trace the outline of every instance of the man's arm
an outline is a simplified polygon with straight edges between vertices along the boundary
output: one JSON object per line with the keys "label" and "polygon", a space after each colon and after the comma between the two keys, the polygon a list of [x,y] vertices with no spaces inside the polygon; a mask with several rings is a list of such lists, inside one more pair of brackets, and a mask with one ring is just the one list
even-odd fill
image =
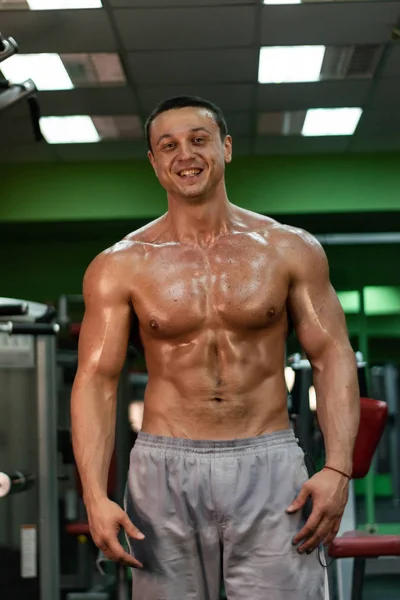
{"label": "man's arm", "polygon": [[89,267],[85,275],[83,289],[85,312],[79,339],[78,368],[72,391],[71,403],[72,437],[74,453],[83,488],[83,495],[87,510],[93,538],[96,544],[112,559],[124,560],[132,566],[136,566],[118,543],[116,533],[121,524],[133,538],[138,533],[122,509],[107,499],[107,484],[110,462],[114,447],[117,389],[119,377],[125,360],[131,321],[131,306],[122,257],[111,252],[105,252],[97,257]]}
{"label": "man's arm", "polygon": [[[298,338],[312,365],[317,401],[317,415],[324,438],[326,453],[326,464],[351,476],[354,447],[359,425],[359,391],[355,356],[349,341],[344,314],[330,281],[328,264],[324,251],[316,240],[307,233],[295,233],[290,253],[291,280],[288,301],[288,307]],[[306,529],[294,539],[301,539],[311,534],[310,543],[302,546],[308,551],[324,539],[329,544],[338,531],[347,497],[348,480],[336,472],[325,470],[319,477],[305,486],[301,500],[312,494],[314,508]]]}
{"label": "man's arm", "polygon": [[310,361],[313,371],[313,378],[317,399],[317,415],[324,437],[326,452],[326,464],[343,471],[351,475],[354,446],[359,424],[359,391],[355,356],[349,341],[344,314],[335,292],[330,284],[328,263],[324,252],[319,243],[306,234],[299,245],[297,256],[293,260],[293,272],[289,295],[288,306],[299,341]]}

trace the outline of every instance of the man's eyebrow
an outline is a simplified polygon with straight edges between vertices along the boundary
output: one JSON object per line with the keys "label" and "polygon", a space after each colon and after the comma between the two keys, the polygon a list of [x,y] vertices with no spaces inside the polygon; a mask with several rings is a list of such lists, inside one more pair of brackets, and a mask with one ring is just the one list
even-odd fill
{"label": "man's eyebrow", "polygon": [[[190,132],[195,132],[204,131],[210,135],[212,135],[212,133],[205,127],[195,127],[197,128],[192,128],[191,127]],[[173,137],[173,134],[169,133],[166,133],[159,137],[156,143],[157,143],[157,145],[164,139],[168,138]]]}

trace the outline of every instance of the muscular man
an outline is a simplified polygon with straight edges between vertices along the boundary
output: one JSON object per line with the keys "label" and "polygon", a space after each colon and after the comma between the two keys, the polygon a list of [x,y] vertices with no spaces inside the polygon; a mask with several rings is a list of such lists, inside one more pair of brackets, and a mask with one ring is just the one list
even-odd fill
{"label": "muscular man", "polygon": [[[99,255],[89,267],[84,279],[85,312],[79,343],[79,366],[72,394],[73,442],[93,539],[108,557],[133,567],[133,598],[140,600],[217,600],[222,575],[229,600],[315,600],[323,598],[323,570],[317,555],[319,543],[329,544],[337,533],[347,497],[359,416],[359,397],[354,354],[350,346],[343,313],[329,280],[326,256],[317,241],[307,233],[231,204],[228,199],[224,179],[225,165],[232,160],[232,143],[222,113],[215,105],[197,98],[180,97],[164,102],[150,116],[146,125],[150,162],[168,197],[168,212]],[[133,319],[138,321],[149,377],[145,395],[143,426],[131,454],[125,511],[107,498],[106,483],[114,441],[117,383],[124,360]],[[326,445],[326,467],[309,479],[302,452],[289,426],[284,370],[284,351],[290,317],[302,346],[311,361],[318,402],[318,417]],[[116,535],[122,526],[128,537],[130,553],[124,552]],[[305,519],[302,508],[311,497],[313,510]]]}

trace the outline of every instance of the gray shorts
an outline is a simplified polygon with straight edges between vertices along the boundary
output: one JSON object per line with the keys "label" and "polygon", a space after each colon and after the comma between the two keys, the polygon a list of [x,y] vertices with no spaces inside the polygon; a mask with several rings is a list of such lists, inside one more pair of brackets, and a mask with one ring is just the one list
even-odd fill
{"label": "gray shorts", "polygon": [[133,599],[138,600],[218,600],[222,579],[228,600],[320,600],[324,598],[324,570],[318,559],[317,551],[300,555],[291,541],[304,522],[301,512],[290,515],[285,511],[308,477],[303,451],[296,442],[293,432],[288,430],[252,438],[226,441],[192,441],[140,433],[132,450],[125,508],[132,521],[146,536],[143,541],[128,539],[131,552],[144,566],[143,570],[133,569]]}

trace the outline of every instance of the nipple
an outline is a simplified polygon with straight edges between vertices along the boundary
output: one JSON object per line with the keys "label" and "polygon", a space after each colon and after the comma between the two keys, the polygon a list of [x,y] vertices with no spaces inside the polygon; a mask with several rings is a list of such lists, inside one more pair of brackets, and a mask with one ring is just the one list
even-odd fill
{"label": "nipple", "polygon": [[150,322],[150,326],[153,330],[157,331],[159,329],[159,325],[157,321],[154,319],[153,318]]}
{"label": "nipple", "polygon": [[272,318],[275,314],[275,309],[274,307],[270,307],[267,312],[267,316],[270,318]]}

